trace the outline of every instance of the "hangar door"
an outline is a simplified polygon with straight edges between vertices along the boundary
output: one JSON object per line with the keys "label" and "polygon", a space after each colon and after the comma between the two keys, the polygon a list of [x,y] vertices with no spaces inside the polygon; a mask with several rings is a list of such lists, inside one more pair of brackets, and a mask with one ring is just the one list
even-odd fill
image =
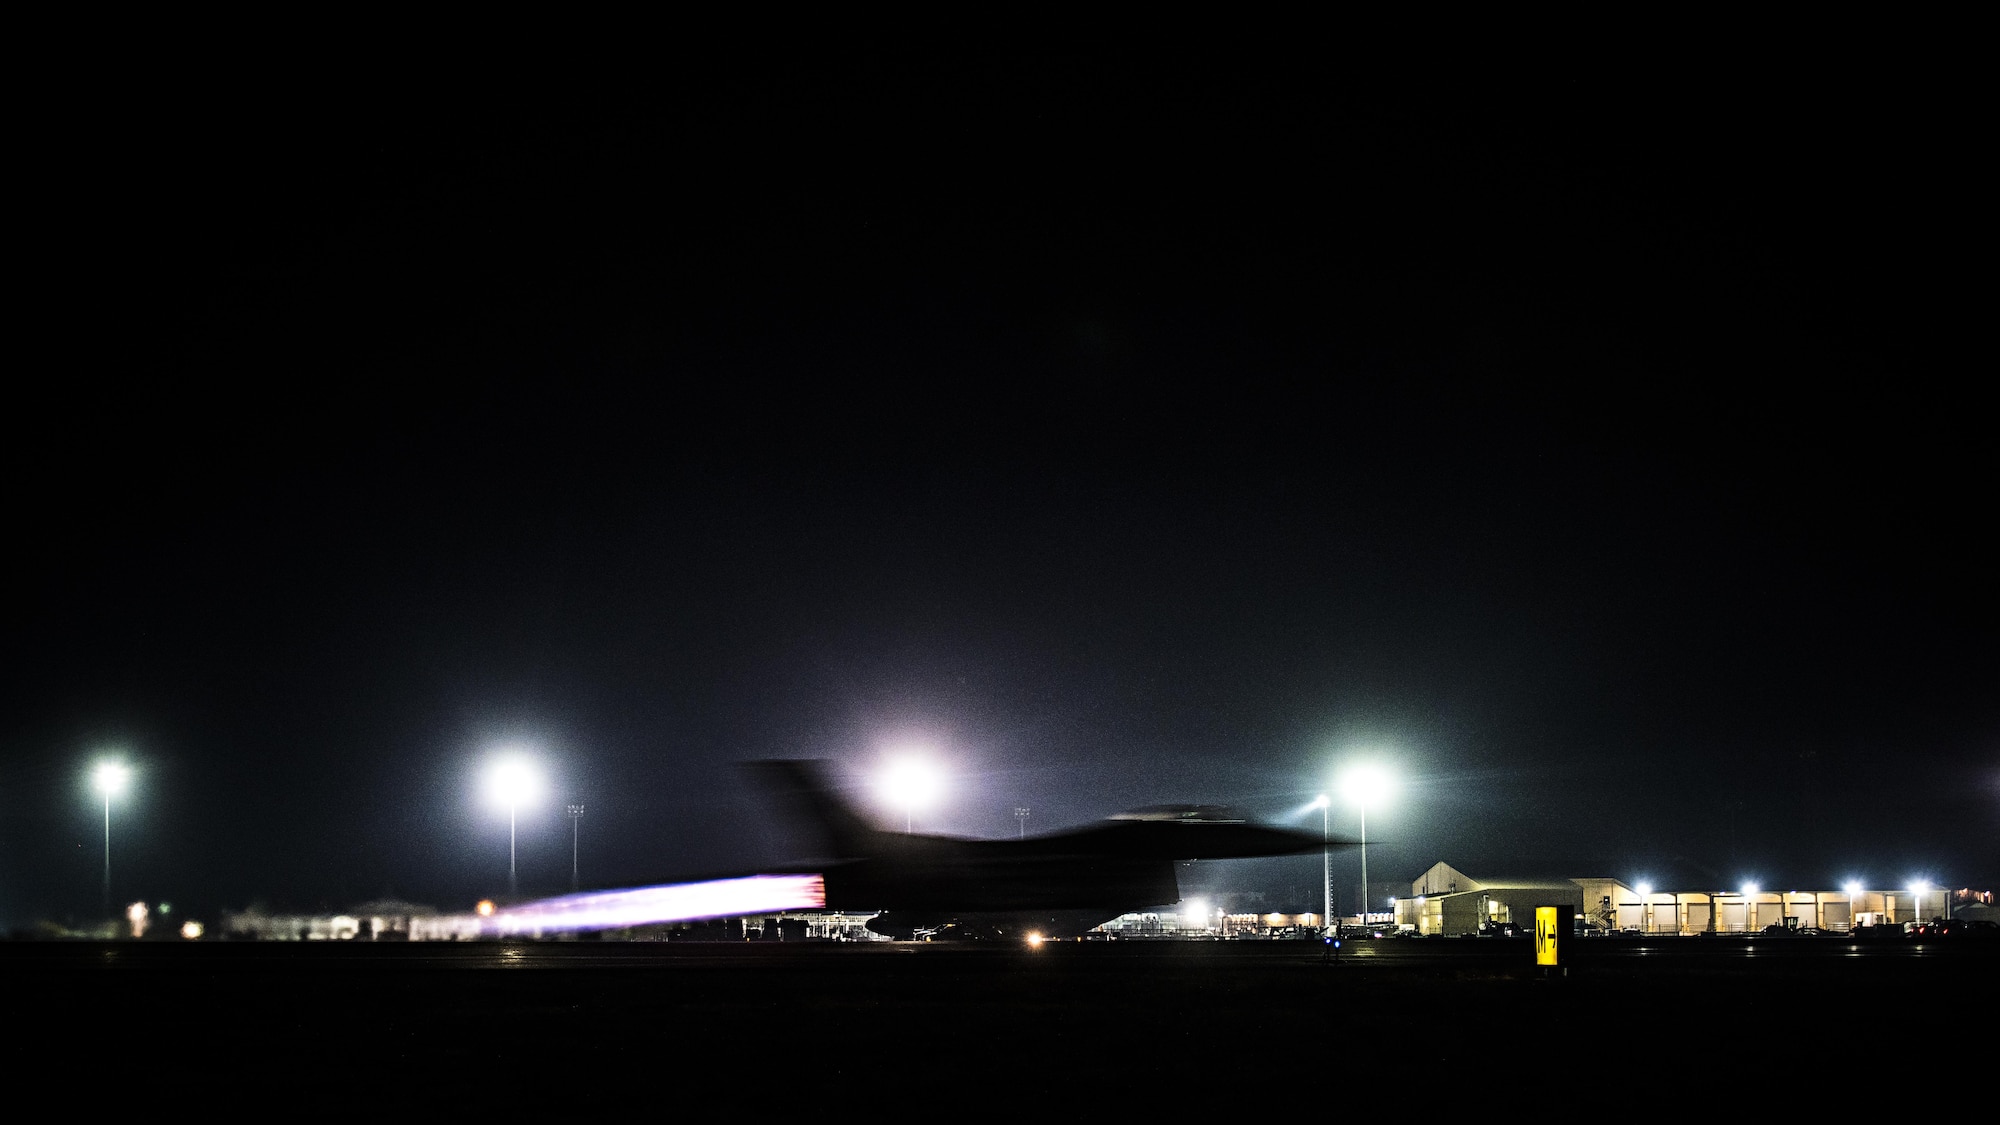
{"label": "hangar door", "polygon": [[1693,933],[1707,932],[1710,928],[1712,904],[1708,902],[1689,902],[1685,907],[1686,916],[1684,932]]}

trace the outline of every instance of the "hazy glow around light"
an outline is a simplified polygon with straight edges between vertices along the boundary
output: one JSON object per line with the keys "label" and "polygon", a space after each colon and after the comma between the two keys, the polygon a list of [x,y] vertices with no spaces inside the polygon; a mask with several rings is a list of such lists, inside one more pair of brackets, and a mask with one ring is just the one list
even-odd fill
{"label": "hazy glow around light", "polygon": [[529,759],[518,753],[510,753],[495,762],[488,771],[486,779],[488,793],[496,803],[511,808],[533,802],[541,792],[540,773]]}
{"label": "hazy glow around light", "polygon": [[1851,899],[1860,897],[1864,891],[1863,885],[1857,880],[1850,880],[1844,884],[1843,890],[1848,894]]}
{"label": "hazy glow around light", "polygon": [[92,774],[93,787],[101,794],[107,798],[122,794],[126,787],[130,777],[130,768],[120,761],[104,761],[96,765]]}
{"label": "hazy glow around light", "polygon": [[906,811],[926,807],[935,802],[942,791],[942,783],[936,768],[921,758],[907,757],[896,760],[883,773],[880,784],[883,794],[897,809]]}
{"label": "hazy glow around light", "polygon": [[1653,892],[1653,889],[1650,883],[1641,882],[1635,888],[1636,892],[1642,899],[1650,897]]}
{"label": "hazy glow around light", "polygon": [[1744,884],[1741,893],[1746,897],[1757,895],[1760,891],[1759,887],[1755,882]]}
{"label": "hazy glow around light", "polygon": [[1378,805],[1394,790],[1393,778],[1386,769],[1372,763],[1364,763],[1350,767],[1342,773],[1338,785],[1339,792],[1344,800],[1363,809]]}
{"label": "hazy glow around light", "polygon": [[203,924],[194,920],[189,920],[180,927],[180,934],[184,939],[196,940],[202,937],[205,931]]}

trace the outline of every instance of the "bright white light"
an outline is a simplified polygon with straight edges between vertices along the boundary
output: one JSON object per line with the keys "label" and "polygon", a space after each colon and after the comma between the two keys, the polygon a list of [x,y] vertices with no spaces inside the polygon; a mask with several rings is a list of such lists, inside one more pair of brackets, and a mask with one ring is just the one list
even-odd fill
{"label": "bright white light", "polygon": [[1183,928],[1206,928],[1206,922],[1208,911],[1206,899],[1196,898],[1188,900],[1181,917]]}
{"label": "bright white light", "polygon": [[205,931],[203,924],[194,920],[189,920],[180,927],[180,935],[186,940],[196,940],[202,937]]}
{"label": "bright white light", "polygon": [[1371,763],[1365,763],[1348,768],[1341,776],[1338,786],[1339,792],[1344,800],[1363,809],[1380,804],[1393,791],[1394,783],[1392,776],[1383,768]]}
{"label": "bright white light", "polygon": [[915,810],[930,807],[942,792],[942,782],[937,770],[928,762],[918,757],[896,759],[882,774],[880,785],[884,797],[908,816]]}
{"label": "bright white light", "polygon": [[129,780],[130,770],[124,763],[116,761],[105,761],[99,763],[93,770],[93,786],[101,794],[108,799],[122,794]]}
{"label": "bright white light", "polygon": [[1743,896],[1748,897],[1757,895],[1760,890],[1759,886],[1755,883],[1747,883],[1743,885],[1741,892]]}
{"label": "bright white light", "polygon": [[1635,889],[1638,895],[1643,899],[1650,897],[1653,892],[1652,886],[1648,883],[1642,882],[1637,885]]}
{"label": "bright white light", "polygon": [[1863,885],[1857,880],[1850,880],[1844,884],[1843,890],[1850,898],[1850,900],[1861,897],[1864,891]]}
{"label": "bright white light", "polygon": [[1039,947],[1045,940],[1044,936],[1038,932],[1030,932],[1027,936],[1027,943],[1032,947]]}
{"label": "bright white light", "polygon": [[1329,806],[1330,800],[1326,794],[1322,793],[1315,800],[1310,807],[1323,809]]}
{"label": "bright white light", "polygon": [[498,804],[512,809],[534,801],[542,791],[540,773],[524,755],[510,754],[496,761],[489,769],[486,778],[488,795]]}

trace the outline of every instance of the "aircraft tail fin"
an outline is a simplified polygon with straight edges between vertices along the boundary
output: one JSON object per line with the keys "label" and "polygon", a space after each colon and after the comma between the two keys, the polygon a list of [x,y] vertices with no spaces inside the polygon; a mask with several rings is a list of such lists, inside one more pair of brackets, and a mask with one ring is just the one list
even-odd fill
{"label": "aircraft tail fin", "polygon": [[872,826],[844,799],[836,792],[827,778],[823,761],[794,759],[755,761],[746,765],[761,786],[779,804],[788,821],[819,832],[832,858],[847,859],[871,856],[881,852],[881,831]]}

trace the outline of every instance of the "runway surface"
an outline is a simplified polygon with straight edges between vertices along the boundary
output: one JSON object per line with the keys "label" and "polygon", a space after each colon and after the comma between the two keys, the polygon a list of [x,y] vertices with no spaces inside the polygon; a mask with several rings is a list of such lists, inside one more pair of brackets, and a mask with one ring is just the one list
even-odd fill
{"label": "runway surface", "polygon": [[289,1114],[336,1097],[360,1105],[488,1107],[535,1104],[654,1113],[722,1100],[745,1110],[780,1113],[827,1106],[922,1108],[924,1118],[972,1105],[1010,1105],[1039,1116],[1096,1110],[1162,1112],[1162,1103],[1254,1110],[1378,1099],[1385,1114],[1405,1095],[1504,1087],[1511,1098],[1538,1087],[1564,1109],[1591,1090],[1810,1087],[1950,1074],[1958,1027],[1989,1036],[2000,947],[1801,940],[1576,941],[1565,977],[1545,978],[1525,940],[1351,941],[1336,963],[1313,942],[1074,942],[1033,948],[989,945],[549,942],[414,943],[0,943],[13,1071],[48,1076],[83,1066],[117,1088]]}

